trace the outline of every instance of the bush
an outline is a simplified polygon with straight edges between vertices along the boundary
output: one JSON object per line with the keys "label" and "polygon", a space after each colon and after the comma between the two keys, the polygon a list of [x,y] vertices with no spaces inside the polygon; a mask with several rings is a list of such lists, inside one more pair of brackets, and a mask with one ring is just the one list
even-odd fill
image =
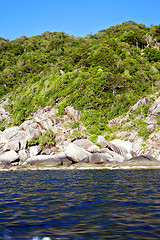
{"label": "bush", "polygon": [[105,135],[105,139],[108,141],[111,141],[115,139],[118,139],[119,138],[116,134],[108,133]]}
{"label": "bush", "polygon": [[138,132],[138,136],[143,137],[144,140],[146,141],[149,137],[151,133],[147,128],[146,126],[142,127],[141,127]]}
{"label": "bush", "polygon": [[160,116],[159,114],[156,118],[157,122],[157,125],[160,125]]}
{"label": "bush", "polygon": [[43,150],[47,145],[47,147],[51,147],[55,145],[55,140],[53,134],[54,133],[50,130],[49,130],[42,132],[42,134],[43,135],[39,136],[39,142],[40,148]]}
{"label": "bush", "polygon": [[1,122],[0,120],[0,131],[4,131],[5,130],[4,121],[3,119]]}
{"label": "bush", "polygon": [[92,134],[94,135],[91,135],[90,140],[91,141],[94,143],[98,142],[97,141],[98,136],[96,134]]}
{"label": "bush", "polygon": [[53,134],[54,133],[50,130],[49,130],[42,132],[42,135],[36,138],[38,139],[34,140],[28,142],[28,146],[33,146],[40,145],[41,150],[43,150],[47,145],[47,147],[51,147],[55,145],[55,140]]}

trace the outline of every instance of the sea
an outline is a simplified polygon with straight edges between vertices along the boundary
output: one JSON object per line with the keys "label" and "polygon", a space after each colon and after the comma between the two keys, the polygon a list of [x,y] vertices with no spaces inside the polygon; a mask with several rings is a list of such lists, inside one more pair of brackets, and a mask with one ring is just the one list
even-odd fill
{"label": "sea", "polygon": [[0,172],[0,240],[53,240],[57,239],[70,240],[79,240],[124,239],[130,240],[135,239],[160,239],[160,170],[155,170],[61,170],[39,171],[14,171]]}

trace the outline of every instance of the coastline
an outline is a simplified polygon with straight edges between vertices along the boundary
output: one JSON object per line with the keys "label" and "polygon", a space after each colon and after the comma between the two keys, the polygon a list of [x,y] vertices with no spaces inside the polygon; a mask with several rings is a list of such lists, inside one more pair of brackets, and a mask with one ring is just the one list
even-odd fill
{"label": "coastline", "polygon": [[0,168],[0,172],[11,171],[44,171],[48,170],[53,171],[68,171],[75,170],[73,171],[82,170],[137,170],[160,169],[160,162],[157,161],[157,162],[153,164],[153,163],[149,165],[145,164],[133,165],[127,164],[114,164],[111,166],[76,166],[72,165],[68,167],[64,166],[57,167],[49,166],[28,166],[12,166],[7,168],[7,167]]}

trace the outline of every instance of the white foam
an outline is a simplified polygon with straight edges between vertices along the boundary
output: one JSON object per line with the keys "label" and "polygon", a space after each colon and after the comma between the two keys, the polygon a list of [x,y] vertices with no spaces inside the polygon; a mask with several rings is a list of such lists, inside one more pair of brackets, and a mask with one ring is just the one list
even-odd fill
{"label": "white foam", "polygon": [[42,240],[51,240],[51,238],[49,237],[43,237]]}
{"label": "white foam", "polygon": [[41,238],[37,236],[35,236],[30,240],[53,240],[49,237],[45,237]]}

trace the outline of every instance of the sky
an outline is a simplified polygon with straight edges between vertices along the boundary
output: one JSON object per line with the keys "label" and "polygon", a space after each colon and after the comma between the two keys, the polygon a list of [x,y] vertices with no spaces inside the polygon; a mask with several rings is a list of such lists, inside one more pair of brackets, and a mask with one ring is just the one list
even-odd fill
{"label": "sky", "polygon": [[76,37],[83,37],[90,33],[94,34],[99,31],[124,22],[132,20],[138,23],[142,23],[149,27],[151,24],[156,25],[160,25],[160,0],[88,0],[0,0],[0,37],[11,40],[25,36],[29,37],[41,34],[46,31],[55,32],[64,32],[70,35],[74,35]]}

